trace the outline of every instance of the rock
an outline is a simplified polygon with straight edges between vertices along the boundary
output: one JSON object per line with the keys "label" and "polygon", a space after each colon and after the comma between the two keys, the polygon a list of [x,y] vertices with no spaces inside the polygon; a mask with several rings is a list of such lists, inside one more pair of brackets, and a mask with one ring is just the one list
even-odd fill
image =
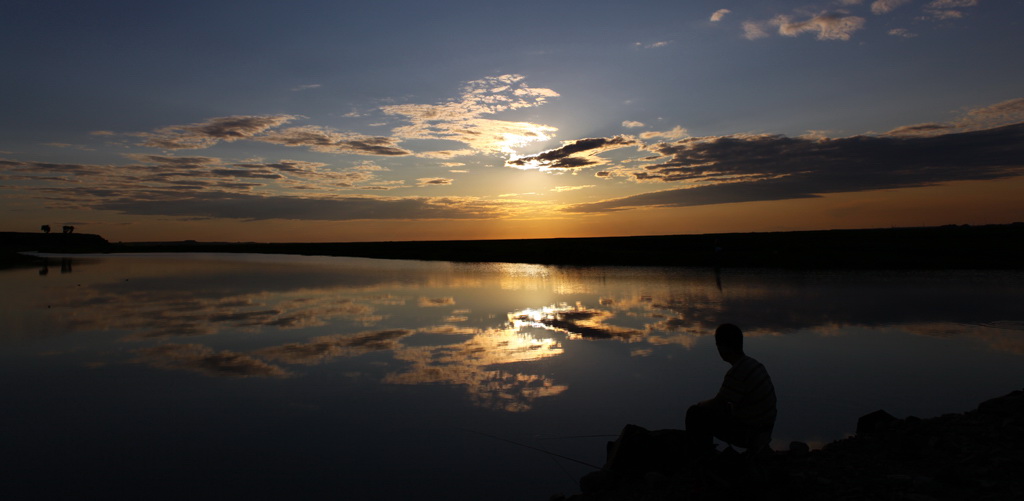
{"label": "rock", "polygon": [[892,428],[899,420],[884,410],[879,410],[862,416],[858,420],[856,430],[856,435],[865,435],[884,431]]}
{"label": "rock", "polygon": [[807,455],[810,451],[809,445],[803,442],[798,441],[790,442],[788,450],[789,454],[796,456],[802,456]]}
{"label": "rock", "polygon": [[614,481],[610,472],[603,470],[598,470],[587,474],[582,477],[579,482],[581,491],[584,494],[599,492],[610,489],[614,485]]}
{"label": "rock", "polygon": [[[679,469],[651,468],[646,463],[637,476],[619,476],[617,472],[594,472],[580,481],[583,494],[569,497],[567,501],[612,501],[640,499],[650,501],[686,500],[761,499],[771,501],[882,499],[925,501],[953,499],[1024,499],[1024,392],[1017,391],[1002,397],[981,402],[976,410],[930,418],[911,417],[898,419],[884,411],[877,411],[859,418],[855,436],[829,443],[820,450],[810,451],[806,443],[792,442],[787,451],[747,456],[728,449],[711,453],[704,460],[685,463]],[[639,440],[641,457],[649,458],[646,453],[671,450],[664,445],[678,438],[678,432],[650,432],[636,426],[623,434]]]}

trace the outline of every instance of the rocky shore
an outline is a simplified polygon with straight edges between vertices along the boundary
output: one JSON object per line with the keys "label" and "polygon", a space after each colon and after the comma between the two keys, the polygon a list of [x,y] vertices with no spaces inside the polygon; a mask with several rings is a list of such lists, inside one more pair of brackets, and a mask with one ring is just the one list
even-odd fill
{"label": "rocky shore", "polygon": [[982,402],[975,410],[925,419],[914,417],[896,418],[881,410],[859,418],[856,436],[830,443],[819,450],[810,451],[806,444],[795,442],[785,451],[768,451],[757,454],[740,453],[730,448],[714,453],[704,461],[671,466],[639,474],[619,475],[604,471],[591,474],[581,480],[582,493],[568,497],[558,495],[551,498],[570,501],[770,499],[775,500],[969,500],[1024,500],[1024,390]]}

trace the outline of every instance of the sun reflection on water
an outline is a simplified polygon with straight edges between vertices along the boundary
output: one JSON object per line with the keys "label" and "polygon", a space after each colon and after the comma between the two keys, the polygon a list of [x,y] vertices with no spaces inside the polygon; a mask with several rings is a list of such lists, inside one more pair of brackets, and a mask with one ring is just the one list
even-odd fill
{"label": "sun reflection on water", "polygon": [[561,355],[565,352],[558,340],[550,338],[539,339],[522,332],[516,327],[504,329],[489,329],[479,333],[463,343],[452,345],[398,348],[394,354],[396,359],[412,363],[404,371],[389,373],[382,382],[392,384],[417,384],[436,383],[464,385],[474,403],[480,406],[514,412],[529,410],[534,399],[558,395],[569,387],[557,384],[549,377],[535,374],[528,374],[494,368],[498,366],[533,361]]}

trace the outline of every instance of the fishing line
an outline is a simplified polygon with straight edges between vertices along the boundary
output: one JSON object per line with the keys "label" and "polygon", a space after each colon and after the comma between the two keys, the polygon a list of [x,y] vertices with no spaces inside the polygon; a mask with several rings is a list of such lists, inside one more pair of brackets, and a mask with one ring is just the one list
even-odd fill
{"label": "fishing line", "polygon": [[553,452],[516,441],[474,430],[464,429],[463,430],[481,435],[490,438],[508,443],[530,449],[552,456],[571,461],[596,469],[600,470],[601,467],[586,462],[562,455]]}

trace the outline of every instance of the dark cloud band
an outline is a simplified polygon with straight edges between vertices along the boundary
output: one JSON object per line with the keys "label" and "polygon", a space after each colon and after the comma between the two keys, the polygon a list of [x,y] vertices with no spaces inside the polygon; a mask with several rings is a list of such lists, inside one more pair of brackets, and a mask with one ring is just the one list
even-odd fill
{"label": "dark cloud band", "polygon": [[859,136],[835,139],[792,138],[783,136],[731,136],[711,138],[690,138],[672,143],[657,144],[652,149],[668,159],[631,173],[638,180],[687,183],[688,187],[653,192],[567,207],[568,212],[601,212],[651,206],[689,206],[739,202],[807,198],[829,193],[921,186],[950,181],[996,179],[1024,174],[1024,122],[996,128],[924,137],[876,136]]}

